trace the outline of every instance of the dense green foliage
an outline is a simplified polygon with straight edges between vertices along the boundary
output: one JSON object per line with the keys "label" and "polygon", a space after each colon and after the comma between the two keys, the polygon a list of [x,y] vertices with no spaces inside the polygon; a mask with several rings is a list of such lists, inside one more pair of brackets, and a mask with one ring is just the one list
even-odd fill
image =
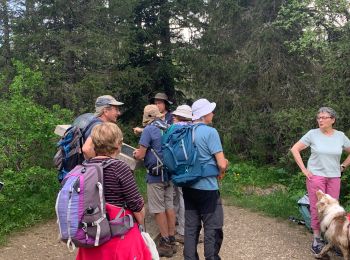
{"label": "dense green foliage", "polygon": [[0,193],[0,206],[2,213],[0,217],[0,243],[3,239],[3,236],[16,229],[30,226],[54,215],[54,201],[58,190],[57,173],[52,167],[52,158],[55,151],[55,145],[57,138],[53,132],[56,125],[72,119],[72,113],[64,109],[60,109],[57,104],[52,110],[39,105],[33,101],[33,90],[43,85],[42,77],[40,72],[33,71],[26,67],[21,62],[16,62],[16,70],[14,78],[5,99],[0,99],[0,108],[2,112],[0,116],[0,181],[4,183],[3,189]]}
{"label": "dense green foliage", "polygon": [[108,1],[70,1],[68,5],[65,1],[19,0],[3,0],[1,6],[2,18],[0,32],[3,37],[0,41],[0,67],[3,82],[1,92],[5,97],[15,76],[16,60],[43,74],[43,84],[30,90],[35,101],[48,108],[55,104],[72,110],[76,114],[92,111],[95,98],[101,94],[111,94],[125,102],[124,113],[121,120],[129,132],[132,126],[140,125],[142,109],[152,94],[157,91],[164,91],[179,104],[203,97],[217,102],[215,122],[223,138],[227,153],[262,163],[284,163],[284,167],[293,168],[288,157],[288,149],[307,130],[316,126],[313,116],[319,107],[325,105],[333,106],[340,115],[337,126],[340,130],[347,131],[350,125],[349,112],[349,73],[347,69],[349,61],[349,19],[348,0],[326,1],[275,0],[263,1],[215,0],[207,1],[196,0],[180,1],[155,0],[127,1],[114,0]]}
{"label": "dense green foliage", "polygon": [[4,242],[4,237],[14,231],[25,227],[29,227],[39,223],[41,221],[54,217],[54,208],[56,196],[58,189],[58,184],[55,170],[49,170],[38,167],[32,167],[18,172],[11,170],[6,170],[0,174],[0,178],[5,184],[3,189],[0,194],[0,206],[2,210],[2,214],[0,214],[0,224],[2,228],[0,230],[0,243]]}

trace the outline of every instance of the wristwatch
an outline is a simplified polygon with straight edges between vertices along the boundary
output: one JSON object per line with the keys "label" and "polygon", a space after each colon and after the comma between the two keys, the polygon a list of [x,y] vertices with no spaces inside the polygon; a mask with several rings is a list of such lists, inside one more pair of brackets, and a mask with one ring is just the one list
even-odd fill
{"label": "wristwatch", "polygon": [[341,164],[340,167],[344,170],[346,167],[344,164]]}

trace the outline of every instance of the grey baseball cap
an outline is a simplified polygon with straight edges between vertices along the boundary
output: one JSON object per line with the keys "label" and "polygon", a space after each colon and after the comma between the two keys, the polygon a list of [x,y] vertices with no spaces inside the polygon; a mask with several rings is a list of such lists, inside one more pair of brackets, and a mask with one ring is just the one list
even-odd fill
{"label": "grey baseball cap", "polygon": [[96,99],[95,106],[96,109],[103,106],[112,106],[110,105],[116,106],[120,106],[124,104],[124,103],[118,101],[113,97],[110,95],[104,95],[102,96],[101,96]]}

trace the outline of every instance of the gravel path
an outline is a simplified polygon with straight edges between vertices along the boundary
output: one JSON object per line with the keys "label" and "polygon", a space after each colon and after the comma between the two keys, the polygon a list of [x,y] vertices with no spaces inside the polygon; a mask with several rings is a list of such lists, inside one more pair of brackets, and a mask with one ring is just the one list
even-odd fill
{"label": "gravel path", "polygon": [[[220,254],[223,260],[258,259],[278,260],[283,259],[296,259],[303,260],[314,259],[309,250],[311,239],[311,234],[303,227],[287,221],[281,221],[264,216],[260,214],[243,209],[231,206],[224,206],[225,219],[224,234],[224,240]],[[0,248],[0,260],[34,260],[38,259],[42,260],[46,259],[69,260],[74,259],[76,253],[69,253],[64,244],[58,241],[58,232],[55,219],[42,225],[33,227],[29,230],[18,233],[11,238],[6,245]],[[151,217],[147,217],[146,222],[146,227],[152,236],[156,236],[156,228]],[[178,253],[172,259],[183,259],[182,254],[182,248],[179,248]],[[200,244],[198,248],[200,255],[200,259],[204,259],[203,254],[203,244]],[[330,259],[342,259],[332,255]]]}

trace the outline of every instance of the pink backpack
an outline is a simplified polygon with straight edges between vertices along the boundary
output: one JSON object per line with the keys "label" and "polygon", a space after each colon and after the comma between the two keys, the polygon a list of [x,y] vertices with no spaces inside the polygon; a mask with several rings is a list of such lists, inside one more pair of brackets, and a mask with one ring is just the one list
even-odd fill
{"label": "pink backpack", "polygon": [[104,196],[103,175],[103,169],[113,163],[114,159],[98,163],[93,163],[85,162],[81,165],[76,166],[73,170],[69,172],[62,182],[62,187],[57,197],[56,204],[56,209],[57,221],[59,228],[61,240],[67,243],[67,247],[73,251],[76,247],[93,247],[98,246],[106,242],[116,236],[121,236],[128,232],[134,225],[134,220],[132,215],[126,213],[122,207],[117,216],[113,220],[109,220],[108,214],[106,212],[106,204]]}

